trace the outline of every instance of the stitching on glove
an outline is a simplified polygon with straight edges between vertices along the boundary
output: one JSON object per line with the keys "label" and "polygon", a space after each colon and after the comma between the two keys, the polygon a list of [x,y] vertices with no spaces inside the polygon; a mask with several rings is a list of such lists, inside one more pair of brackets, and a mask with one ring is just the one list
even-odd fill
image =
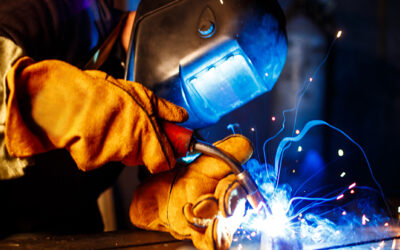
{"label": "stitching on glove", "polygon": [[168,227],[170,227],[169,214],[169,208],[170,200],[172,193],[173,186],[177,179],[179,172],[180,171],[176,171],[175,175],[171,183],[168,199],[167,204],[167,208],[166,213],[167,223]]}
{"label": "stitching on glove", "polygon": [[[167,158],[167,153],[163,145],[162,141],[154,123],[153,119],[150,118],[155,114],[150,115],[144,107],[143,104],[140,103],[135,96],[134,96],[127,90],[123,87],[116,84],[109,80],[108,79],[109,75],[107,74],[105,80],[115,86],[119,88],[129,95],[136,103],[145,113],[148,118],[149,119],[154,131],[155,131],[156,136],[159,143],[163,152],[165,158],[168,164],[169,169],[172,169],[171,163],[168,157]],[[147,91],[145,91],[145,92],[148,97]],[[154,104],[152,102],[153,106],[152,108],[154,108]],[[142,88],[144,89],[145,88],[141,85]]]}

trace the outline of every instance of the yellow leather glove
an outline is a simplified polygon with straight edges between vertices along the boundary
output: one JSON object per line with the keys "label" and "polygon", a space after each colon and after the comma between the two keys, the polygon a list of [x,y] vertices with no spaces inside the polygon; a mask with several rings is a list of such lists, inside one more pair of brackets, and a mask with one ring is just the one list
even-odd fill
{"label": "yellow leather glove", "polygon": [[27,56],[17,61],[7,76],[7,83],[10,91],[7,104],[7,115],[5,135],[7,149],[11,155],[22,158],[56,149],[64,148],[68,150],[80,169],[85,170],[90,170],[112,161],[121,161],[127,165],[144,165],[153,173],[171,169],[175,163],[174,153],[165,135],[159,125],[161,119],[173,122],[184,122],[187,118],[187,114],[184,109],[156,96],[149,90],[137,83],[114,79],[103,72],[97,71],[83,71],[69,64],[55,60],[48,60],[36,63]]}
{"label": "yellow leather glove", "polygon": [[[202,155],[187,167],[179,168],[153,176],[140,185],[135,191],[130,209],[130,217],[133,224],[142,229],[170,232],[176,239],[191,239],[196,247],[200,249],[226,249],[230,246],[233,234],[239,225],[226,227],[222,222],[224,217],[228,217],[239,210],[244,212],[244,198],[246,194],[229,167],[222,161],[208,156]],[[213,144],[218,148],[232,156],[242,164],[249,159],[253,151],[250,141],[241,135],[233,135]]]}

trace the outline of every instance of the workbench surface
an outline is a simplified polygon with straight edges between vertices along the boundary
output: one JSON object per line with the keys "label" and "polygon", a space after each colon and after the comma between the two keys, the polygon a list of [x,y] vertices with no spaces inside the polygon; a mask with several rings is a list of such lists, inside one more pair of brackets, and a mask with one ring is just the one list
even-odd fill
{"label": "workbench surface", "polygon": [[[175,239],[167,233],[138,230],[129,230],[125,231],[120,231],[99,233],[93,234],[59,235],[52,233],[32,233],[16,234],[0,239],[0,250],[17,249],[93,249],[97,250],[106,249],[132,249],[136,250],[153,249],[157,249],[166,250],[170,249],[185,250],[191,250],[195,249],[191,241],[180,241]],[[365,242],[361,245],[357,244],[347,244],[350,242],[363,242],[359,239],[348,239],[349,242],[339,242],[326,245],[323,247],[319,246],[311,247],[311,249],[374,249],[400,249],[400,228],[392,227],[392,236],[397,236],[393,239],[375,236],[370,238],[371,242]],[[231,250],[246,249],[260,249],[260,241],[255,239],[251,241],[233,242]],[[285,246],[282,242],[276,241],[274,245]],[[368,231],[363,232],[368,236]],[[386,237],[390,237],[388,234]],[[285,247],[280,249],[286,249]]]}
{"label": "workbench surface", "polygon": [[137,250],[146,249],[174,249],[187,250],[195,249],[190,241],[178,241],[168,234],[164,233],[138,230],[133,230],[129,231],[124,231],[108,232],[93,234],[59,235],[51,233],[34,233],[18,234],[6,237],[0,240],[0,249],[133,249]]}

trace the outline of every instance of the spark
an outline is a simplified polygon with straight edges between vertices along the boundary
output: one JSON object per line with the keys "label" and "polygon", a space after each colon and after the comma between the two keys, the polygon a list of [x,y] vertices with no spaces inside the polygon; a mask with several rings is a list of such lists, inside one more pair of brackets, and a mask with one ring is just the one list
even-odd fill
{"label": "spark", "polygon": [[267,77],[270,75],[266,72],[265,75]]}
{"label": "spark", "polygon": [[311,76],[309,79],[309,82],[312,82],[313,80],[313,78]]}
{"label": "spark", "polygon": [[393,240],[392,245],[392,249],[395,249],[396,245],[396,240],[397,239]]}
{"label": "spark", "polygon": [[342,36],[342,30],[339,30],[337,33],[336,37],[339,38]]}
{"label": "spark", "polygon": [[254,132],[255,130],[255,128],[251,128],[251,131]]}
{"label": "spark", "polygon": [[390,226],[389,225],[389,223],[387,222],[383,225],[386,227]]}
{"label": "spark", "polygon": [[274,123],[276,121],[276,117],[274,116],[273,115],[271,119]]}
{"label": "spark", "polygon": [[346,174],[346,172],[342,172],[340,176],[342,179]]}
{"label": "spark", "polygon": [[293,175],[296,171],[294,168],[292,171]]}
{"label": "spark", "polygon": [[366,223],[370,221],[366,216],[367,215],[363,214],[362,219],[362,225],[366,225]]}
{"label": "spark", "polygon": [[348,213],[345,211],[343,211],[342,214],[344,216]]}
{"label": "spark", "polygon": [[341,149],[338,150],[338,154],[341,158],[344,154],[344,151]]}
{"label": "spark", "polygon": [[354,188],[356,186],[356,182],[352,183],[348,188],[349,190]]}
{"label": "spark", "polygon": [[298,146],[298,152],[302,152],[302,148],[303,150],[302,146]]}
{"label": "spark", "polygon": [[400,215],[400,205],[398,208],[398,212]]}
{"label": "spark", "polygon": [[297,129],[295,132],[297,136],[298,135],[300,134],[300,130]]}
{"label": "spark", "polygon": [[350,193],[353,194],[356,192],[353,190],[351,190]]}
{"label": "spark", "polygon": [[343,198],[344,196],[344,194],[339,195],[336,199],[337,200],[339,200]]}

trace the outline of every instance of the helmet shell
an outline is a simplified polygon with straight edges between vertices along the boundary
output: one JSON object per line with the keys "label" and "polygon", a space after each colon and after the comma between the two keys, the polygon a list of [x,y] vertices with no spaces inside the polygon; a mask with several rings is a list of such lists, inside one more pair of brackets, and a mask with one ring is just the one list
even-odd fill
{"label": "helmet shell", "polygon": [[287,42],[285,30],[285,19],[279,4],[274,0],[158,0],[142,0],[139,5],[132,34],[130,47],[128,53],[126,79],[138,82],[153,90],[157,95],[186,108],[189,114],[189,121],[183,125],[193,128],[200,128],[217,122],[221,116],[233,110],[258,96],[272,89],[282,70],[287,55]]}

